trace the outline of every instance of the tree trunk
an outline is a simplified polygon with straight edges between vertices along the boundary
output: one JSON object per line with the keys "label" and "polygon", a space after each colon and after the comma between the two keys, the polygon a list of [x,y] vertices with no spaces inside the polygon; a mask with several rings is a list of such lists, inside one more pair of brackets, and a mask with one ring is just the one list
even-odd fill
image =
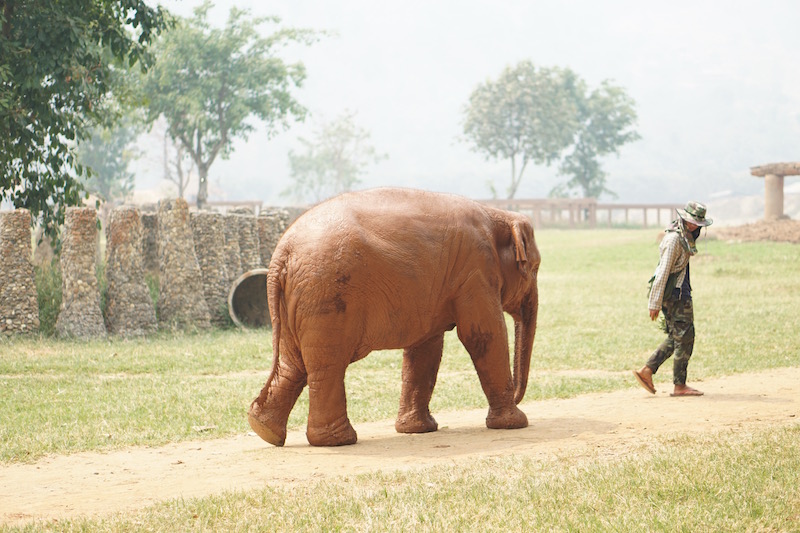
{"label": "tree trunk", "polygon": [[527,164],[528,160],[523,156],[522,164],[518,174],[516,172],[516,159],[512,155],[511,160],[512,184],[509,190],[508,200],[510,200],[514,198],[520,183]]}
{"label": "tree trunk", "polygon": [[511,185],[508,190],[508,199],[513,199],[516,192],[516,162],[515,157],[513,154],[510,158],[511,164]]}
{"label": "tree trunk", "polygon": [[197,209],[204,209],[207,203],[208,195],[208,183],[207,179],[208,171],[208,166],[204,165],[198,167],[198,173],[199,179],[197,199]]}

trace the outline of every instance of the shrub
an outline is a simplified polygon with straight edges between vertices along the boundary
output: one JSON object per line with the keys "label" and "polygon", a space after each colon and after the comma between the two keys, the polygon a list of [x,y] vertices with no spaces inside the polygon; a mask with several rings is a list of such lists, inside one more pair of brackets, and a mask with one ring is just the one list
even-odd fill
{"label": "shrub", "polygon": [[54,257],[49,264],[34,267],[35,273],[35,280],[37,291],[37,299],[39,311],[40,331],[46,336],[52,336],[55,331],[56,322],[59,314],[62,300],[62,277],[58,257]]}

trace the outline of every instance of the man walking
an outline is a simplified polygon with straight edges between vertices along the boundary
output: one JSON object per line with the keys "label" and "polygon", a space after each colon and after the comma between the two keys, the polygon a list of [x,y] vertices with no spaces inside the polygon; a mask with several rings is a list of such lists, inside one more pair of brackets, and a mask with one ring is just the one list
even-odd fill
{"label": "man walking", "polygon": [[688,363],[693,351],[695,333],[689,269],[689,259],[698,252],[694,241],[700,236],[701,228],[711,225],[713,220],[706,218],[706,206],[697,202],[691,201],[686,204],[685,209],[677,209],[678,217],[665,231],[666,233],[659,247],[660,261],[652,278],[649,299],[649,317],[655,322],[661,310],[664,314],[665,328],[668,336],[654,352],[641,370],[633,372],[640,385],[653,394],[655,393],[652,377],[669,357],[673,356],[673,379],[674,389],[670,396],[700,396],[704,393],[686,385]]}

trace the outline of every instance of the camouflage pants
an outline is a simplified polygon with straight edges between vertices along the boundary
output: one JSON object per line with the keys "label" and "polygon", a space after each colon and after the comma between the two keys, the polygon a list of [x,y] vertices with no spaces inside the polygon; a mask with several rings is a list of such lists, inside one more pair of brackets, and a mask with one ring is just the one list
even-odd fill
{"label": "camouflage pants", "polygon": [[655,374],[659,368],[669,357],[673,356],[673,383],[682,385],[686,383],[688,363],[693,351],[695,332],[693,317],[693,305],[691,300],[675,300],[665,300],[662,305],[662,311],[664,315],[666,330],[668,336],[653,353],[646,364]]}

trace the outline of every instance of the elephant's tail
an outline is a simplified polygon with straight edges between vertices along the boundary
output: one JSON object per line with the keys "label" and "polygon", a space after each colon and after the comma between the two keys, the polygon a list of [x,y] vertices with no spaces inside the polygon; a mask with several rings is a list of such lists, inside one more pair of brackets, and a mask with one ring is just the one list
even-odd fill
{"label": "elephant's tail", "polygon": [[267,277],[267,289],[268,305],[273,335],[273,355],[272,374],[277,369],[280,351],[281,323],[281,305],[283,301],[283,281],[285,274],[285,265],[281,260],[272,259]]}

